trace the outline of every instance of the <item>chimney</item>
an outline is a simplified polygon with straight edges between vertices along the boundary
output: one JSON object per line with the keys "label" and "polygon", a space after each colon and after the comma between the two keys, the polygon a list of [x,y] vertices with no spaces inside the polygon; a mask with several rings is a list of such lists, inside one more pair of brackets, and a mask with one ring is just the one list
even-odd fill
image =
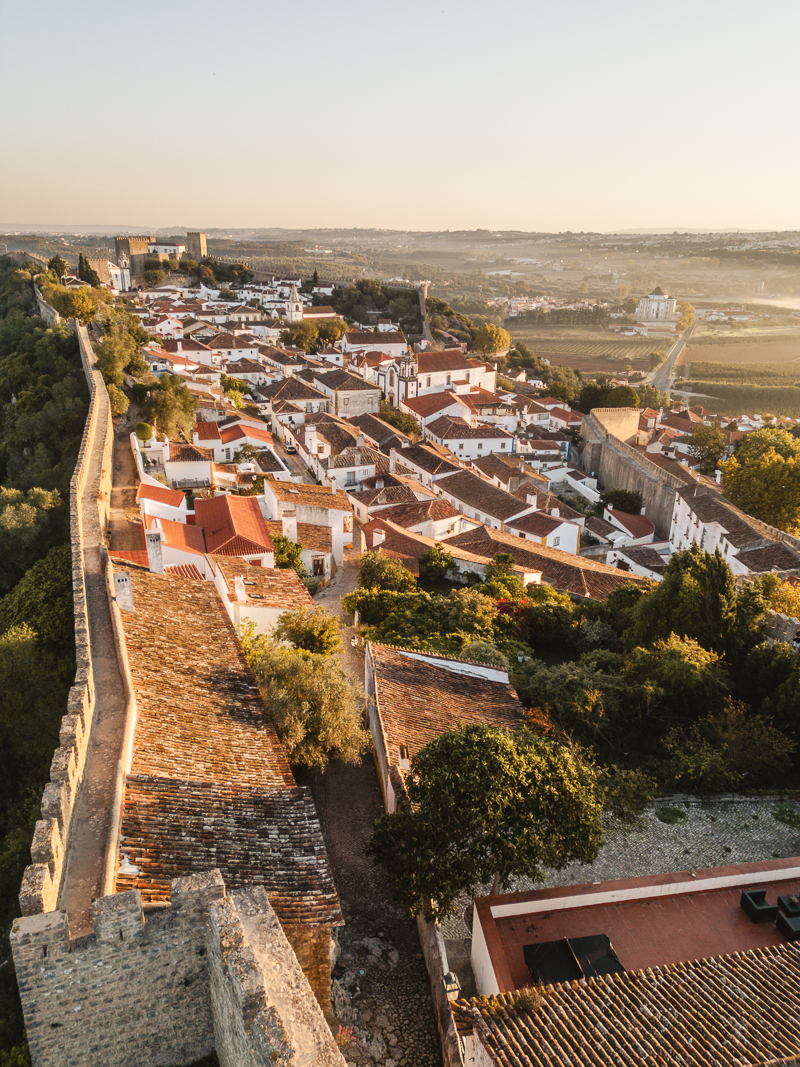
{"label": "chimney", "polygon": [[331,484],[331,490],[333,495],[336,496],[338,488],[337,484],[335,480],[336,479],[332,479]]}
{"label": "chimney", "polygon": [[148,563],[151,573],[162,575],[164,574],[164,567],[162,549],[162,537],[160,529],[152,529],[146,533],[146,543],[148,558]]}
{"label": "chimney", "polygon": [[396,470],[396,451],[393,447],[390,452],[389,474],[394,474]]}
{"label": "chimney", "polygon": [[364,447],[365,443],[365,439],[363,433],[358,433],[356,440],[356,447],[360,448]]}
{"label": "chimney", "polygon": [[238,603],[244,603],[247,599],[244,583],[244,579],[242,575],[236,575],[235,577],[234,584],[235,598]]}
{"label": "chimney", "polygon": [[118,607],[122,611],[133,613],[134,609],[130,576],[129,572],[114,572],[114,585],[115,597]]}
{"label": "chimney", "polygon": [[373,534],[373,549],[385,541],[386,535],[384,530],[380,529],[376,529]]}
{"label": "chimney", "polygon": [[294,543],[298,543],[297,528],[297,517],[295,508],[285,508],[282,513],[281,517],[282,535]]}

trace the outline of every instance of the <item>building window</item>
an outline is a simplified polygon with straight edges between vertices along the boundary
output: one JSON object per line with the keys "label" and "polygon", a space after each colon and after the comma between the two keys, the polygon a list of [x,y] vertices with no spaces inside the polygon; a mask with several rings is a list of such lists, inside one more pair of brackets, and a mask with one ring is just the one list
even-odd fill
{"label": "building window", "polygon": [[431,377],[427,375],[426,380],[426,388],[431,386]]}
{"label": "building window", "polygon": [[354,471],[348,471],[346,475],[345,485],[351,486],[356,484],[356,476]]}
{"label": "building window", "polygon": [[554,537],[553,542],[553,546],[556,547],[560,544],[560,537]]}

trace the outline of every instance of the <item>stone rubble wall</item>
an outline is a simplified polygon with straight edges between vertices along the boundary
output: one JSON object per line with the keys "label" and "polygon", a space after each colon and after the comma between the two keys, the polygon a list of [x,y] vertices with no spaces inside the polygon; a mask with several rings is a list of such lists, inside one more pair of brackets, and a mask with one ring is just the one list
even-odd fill
{"label": "stone rubble wall", "polygon": [[15,920],[11,941],[33,1063],[38,1067],[161,1067],[190,1063],[216,1049],[222,1067],[276,1067],[299,1063],[315,1067],[343,1067],[343,1059],[263,890],[243,891],[228,897],[219,871],[173,880],[170,906],[143,911],[139,890],[99,898],[93,903],[94,934],[70,941],[66,914],[56,911]]}
{"label": "stone rubble wall", "polygon": [[463,1067],[464,1059],[449,1000],[441,980],[450,970],[444,939],[438,923],[429,922],[420,914],[416,917],[420,941],[430,980],[432,999],[445,1067]]}
{"label": "stone rubble wall", "polygon": [[796,635],[800,633],[800,619],[785,614],[772,611],[768,611],[765,623],[765,631],[768,639],[786,642],[791,644],[794,640]]}
{"label": "stone rubble wall", "polygon": [[59,742],[51,763],[50,780],[42,794],[42,818],[36,824],[31,851],[32,863],[25,871],[19,897],[22,915],[32,915],[56,909],[62,880],[70,825],[77,792],[81,785],[95,705],[95,689],[90,647],[85,576],[88,553],[96,552],[103,545],[108,522],[112,476],[113,430],[107,390],[95,363],[94,353],[85,327],[73,322],[90,394],[90,406],[70,487],[70,535],[72,551],[72,577],[75,621],[76,669],[75,681],[68,695],[67,712],[62,720]]}
{"label": "stone rubble wall", "polygon": [[59,314],[53,307],[46,302],[35,282],[34,283],[34,293],[39,315],[49,325],[56,325],[63,321],[62,317]]}

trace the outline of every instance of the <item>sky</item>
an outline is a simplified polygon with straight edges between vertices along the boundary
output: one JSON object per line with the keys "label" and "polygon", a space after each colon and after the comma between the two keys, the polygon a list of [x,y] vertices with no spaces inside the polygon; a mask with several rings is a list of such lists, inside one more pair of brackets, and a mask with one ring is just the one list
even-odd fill
{"label": "sky", "polygon": [[493,228],[542,231],[630,229],[800,229],[800,137],[798,131],[800,4],[792,0],[670,0],[658,4],[629,0],[394,0],[139,0],[132,4],[77,0],[67,3],[0,0],[0,226],[97,224],[142,228],[351,227],[421,230]]}

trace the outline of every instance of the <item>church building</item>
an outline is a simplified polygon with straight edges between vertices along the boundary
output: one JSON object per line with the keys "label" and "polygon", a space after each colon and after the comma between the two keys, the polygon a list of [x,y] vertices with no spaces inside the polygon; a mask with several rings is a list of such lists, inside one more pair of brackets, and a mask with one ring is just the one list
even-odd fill
{"label": "church building", "polygon": [[677,300],[664,293],[660,287],[656,287],[651,293],[639,299],[636,311],[636,319],[644,322],[655,321],[668,321],[677,319]]}

